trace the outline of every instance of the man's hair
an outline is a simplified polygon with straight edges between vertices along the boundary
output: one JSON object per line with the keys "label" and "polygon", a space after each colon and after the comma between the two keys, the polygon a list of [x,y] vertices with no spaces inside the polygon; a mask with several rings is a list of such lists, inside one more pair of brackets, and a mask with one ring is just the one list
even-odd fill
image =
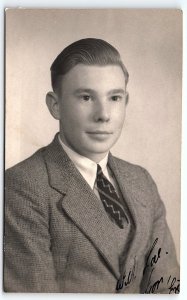
{"label": "man's hair", "polygon": [[91,38],[86,38],[77,41],[71,44],[64,49],[56,58],[52,64],[50,69],[51,71],[51,79],[52,87],[54,91],[58,89],[59,85],[59,80],[61,80],[63,75],[69,72],[72,68],[78,64],[106,66],[107,65],[116,65],[120,66],[124,74],[125,79],[125,83],[127,84],[129,76],[128,72],[125,66],[122,61],[119,53],[112,45],[105,41],[101,39]]}

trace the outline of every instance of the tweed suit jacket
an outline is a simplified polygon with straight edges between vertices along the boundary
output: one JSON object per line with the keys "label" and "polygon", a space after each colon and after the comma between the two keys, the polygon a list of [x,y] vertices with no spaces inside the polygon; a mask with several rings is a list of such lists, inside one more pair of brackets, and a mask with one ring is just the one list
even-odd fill
{"label": "tweed suit jacket", "polygon": [[5,186],[5,205],[4,270],[4,290],[8,292],[81,292],[104,293],[166,293],[179,292],[179,270],[172,238],[165,219],[165,208],[159,196],[155,183],[145,169],[109,155],[109,165],[116,179],[132,218],[135,230],[127,245],[123,264],[119,266],[119,261],[116,257],[116,247],[115,240],[108,230],[110,220],[101,210],[95,195],[87,183],[63,150],[56,136],[51,144],[39,150],[31,157],[6,171]]}

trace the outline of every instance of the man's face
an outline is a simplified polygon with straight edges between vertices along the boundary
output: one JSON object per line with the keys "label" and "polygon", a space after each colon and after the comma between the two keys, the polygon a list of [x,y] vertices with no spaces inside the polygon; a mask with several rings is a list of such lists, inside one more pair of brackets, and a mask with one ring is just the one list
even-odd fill
{"label": "man's face", "polygon": [[61,87],[60,86],[61,91],[58,96],[59,108],[60,130],[60,135],[63,142],[75,151],[82,155],[91,159],[96,162],[99,162],[106,154],[115,143],[119,137],[122,129],[125,117],[126,101],[126,89],[124,73],[120,67],[116,65],[98,66],[91,66],[79,64],[73,68],[63,77]]}

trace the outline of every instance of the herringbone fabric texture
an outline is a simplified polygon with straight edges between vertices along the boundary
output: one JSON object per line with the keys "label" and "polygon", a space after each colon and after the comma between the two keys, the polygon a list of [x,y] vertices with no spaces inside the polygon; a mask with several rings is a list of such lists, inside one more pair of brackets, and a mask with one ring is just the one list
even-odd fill
{"label": "herringbone fabric texture", "polygon": [[[118,226],[108,221],[102,213],[104,209],[101,205],[101,200],[96,201],[96,196],[62,148],[56,135],[54,141],[48,146],[39,150],[31,157],[6,171],[5,208],[4,288],[4,292],[45,293],[116,293],[116,282],[120,278],[120,274],[124,274],[124,288],[118,292],[126,294],[145,293],[150,292],[152,286],[152,292],[161,294],[173,292],[165,279],[171,277],[179,279],[178,265],[176,260],[175,247],[165,219],[165,210],[164,205],[160,198],[155,184],[145,169],[121,160],[109,154],[108,165],[122,194],[120,200],[124,198],[128,215],[131,221],[132,232],[125,222],[123,231]],[[150,263],[144,272],[146,260],[156,239],[158,240],[153,253],[157,253],[162,248],[162,254],[152,270]],[[153,291],[153,287],[163,273],[164,279]],[[119,255],[123,241],[123,255]]]}
{"label": "herringbone fabric texture", "polygon": [[125,217],[125,213],[123,208],[121,204],[119,202],[119,197],[113,186],[103,173],[101,168],[99,164],[97,166],[97,178],[96,176],[97,187],[99,194],[105,209],[108,214],[117,225],[121,228],[123,228],[124,221]]}

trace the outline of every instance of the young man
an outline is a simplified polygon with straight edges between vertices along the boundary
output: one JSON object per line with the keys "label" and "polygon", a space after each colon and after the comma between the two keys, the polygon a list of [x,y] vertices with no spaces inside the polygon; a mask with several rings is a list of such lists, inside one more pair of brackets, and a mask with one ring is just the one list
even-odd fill
{"label": "young man", "polygon": [[128,94],[126,88],[128,80],[128,73],[116,49],[103,40],[88,38],[72,43],[60,53],[51,66],[51,71],[53,92],[49,92],[45,98],[51,115],[60,122],[60,131],[55,137],[51,144],[37,151],[34,155],[6,171],[5,226],[4,291],[19,292],[41,292],[144,293],[179,293],[179,274],[173,241],[166,222],[164,205],[160,198],[155,184],[146,170],[114,157],[109,151],[119,137],[125,120],[125,111],[128,100]]}

